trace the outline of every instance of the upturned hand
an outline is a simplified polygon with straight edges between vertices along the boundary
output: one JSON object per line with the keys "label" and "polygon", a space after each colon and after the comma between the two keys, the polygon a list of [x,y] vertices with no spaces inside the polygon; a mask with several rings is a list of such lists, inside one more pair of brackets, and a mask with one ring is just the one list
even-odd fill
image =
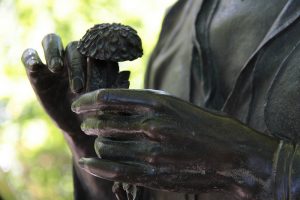
{"label": "upturned hand", "polygon": [[44,37],[42,43],[46,61],[46,65],[42,62],[37,52],[33,49],[26,49],[22,56],[22,61],[24,65],[30,82],[38,98],[46,111],[64,133],[73,156],[74,164],[74,173],[73,171],[74,181],[75,199],[114,199],[114,194],[110,191],[113,183],[90,175],[79,168],[77,163],[80,156],[96,156],[93,147],[95,137],[86,135],[80,130],[81,119],[71,111],[71,102],[81,93],[85,92],[86,82],[86,58],[79,53],[77,49],[77,41],[69,43],[65,50],[59,36],[55,34],[49,34]]}
{"label": "upturned hand", "polygon": [[64,48],[61,39],[57,34],[47,34],[42,41],[46,61],[46,65],[42,62],[37,52],[33,49],[26,49],[22,56],[22,61],[25,67],[30,82],[36,94],[46,111],[61,129],[71,135],[73,135],[81,133],[80,126],[80,122],[78,118],[70,109],[72,100],[77,96],[75,95],[79,93],[85,88],[85,74],[84,72],[86,64],[86,60],[77,50],[77,42],[71,42],[64,51]]}

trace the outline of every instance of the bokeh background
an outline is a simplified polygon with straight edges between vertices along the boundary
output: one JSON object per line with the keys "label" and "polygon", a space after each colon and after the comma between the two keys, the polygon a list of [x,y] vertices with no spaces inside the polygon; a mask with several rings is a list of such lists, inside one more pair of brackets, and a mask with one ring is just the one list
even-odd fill
{"label": "bokeh background", "polygon": [[111,22],[117,22],[132,26],[137,30],[142,39],[144,51],[144,57],[135,61],[122,63],[121,69],[131,69],[131,88],[143,88],[143,78],[148,58],[156,43],[164,14],[169,6],[173,4],[176,0],[0,0],[0,194],[5,200],[20,199],[35,199],[48,200],[72,199],[73,190],[70,152],[62,135],[42,109],[37,100],[26,77],[25,71],[20,60],[23,51],[27,48],[35,48],[43,59],[43,53],[41,45],[41,40],[46,34],[54,32],[60,35],[65,46],[68,42],[80,39],[88,28],[98,23]]}

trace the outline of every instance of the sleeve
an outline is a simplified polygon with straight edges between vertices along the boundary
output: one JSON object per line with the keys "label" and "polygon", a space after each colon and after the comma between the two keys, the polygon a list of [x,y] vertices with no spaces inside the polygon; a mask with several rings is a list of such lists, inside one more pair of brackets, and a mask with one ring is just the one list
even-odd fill
{"label": "sleeve", "polygon": [[294,49],[288,54],[282,62],[280,68],[277,73],[268,92],[267,97],[265,108],[265,121],[268,128],[272,135],[285,141],[293,143],[299,143],[300,137],[300,70],[300,40],[298,43],[294,45]]}

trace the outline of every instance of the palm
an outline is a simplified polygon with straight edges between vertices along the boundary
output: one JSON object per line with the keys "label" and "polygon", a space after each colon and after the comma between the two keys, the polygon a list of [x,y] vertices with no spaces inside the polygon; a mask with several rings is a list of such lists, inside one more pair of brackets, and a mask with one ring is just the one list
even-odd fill
{"label": "palm", "polygon": [[70,110],[71,101],[75,98],[75,94],[70,91],[69,82],[66,69],[64,69],[62,73],[51,73],[45,65],[43,69],[37,72],[30,72],[29,79],[33,87],[35,92],[46,111],[62,130],[66,132],[71,133],[76,132],[80,130],[80,123],[74,113]]}
{"label": "palm", "polygon": [[[71,110],[71,103],[76,96],[85,89],[85,64],[86,60],[77,50],[77,42],[72,42],[67,45],[66,49],[63,48],[60,37],[54,34],[50,34],[44,37],[43,42],[42,42],[45,54],[47,65],[42,63],[36,51],[32,49],[25,50],[22,56],[22,61],[25,66],[28,77],[35,92],[41,103],[46,111],[56,123],[63,131],[73,155],[74,163],[74,169],[75,195],[77,199],[114,199],[111,190],[112,183],[111,182],[96,178],[79,169],[77,162],[80,157],[85,156],[91,157],[96,156],[93,149],[94,137],[87,136],[80,130],[80,120]],[[92,189],[82,188],[82,184],[89,185]],[[63,63],[63,59],[65,60],[65,64]]]}
{"label": "palm", "polygon": [[[49,34],[42,40],[47,65],[42,63],[36,51],[32,49],[25,50],[22,56],[22,60],[26,68],[27,75],[36,94],[46,111],[62,130],[70,134],[71,133],[75,134],[81,132],[80,127],[80,123],[77,117],[72,113],[70,108],[71,102],[79,92],[83,90],[84,84],[83,85],[84,75],[84,64],[85,60],[81,54],[77,50],[77,42],[70,42],[64,50],[60,37],[54,34]],[[78,85],[78,79],[82,83]]]}

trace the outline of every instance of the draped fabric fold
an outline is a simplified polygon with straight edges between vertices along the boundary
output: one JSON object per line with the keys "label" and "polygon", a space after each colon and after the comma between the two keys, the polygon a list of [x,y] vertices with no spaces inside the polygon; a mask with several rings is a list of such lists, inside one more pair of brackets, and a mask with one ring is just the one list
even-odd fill
{"label": "draped fabric fold", "polygon": [[163,90],[168,88],[167,92],[186,100],[189,100],[190,94],[190,86],[191,66],[193,49],[195,45],[196,39],[195,22],[203,1],[201,0],[179,0],[176,4],[169,12],[163,24],[163,27],[158,44],[151,57],[146,75],[145,86],[147,88],[158,89]]}

